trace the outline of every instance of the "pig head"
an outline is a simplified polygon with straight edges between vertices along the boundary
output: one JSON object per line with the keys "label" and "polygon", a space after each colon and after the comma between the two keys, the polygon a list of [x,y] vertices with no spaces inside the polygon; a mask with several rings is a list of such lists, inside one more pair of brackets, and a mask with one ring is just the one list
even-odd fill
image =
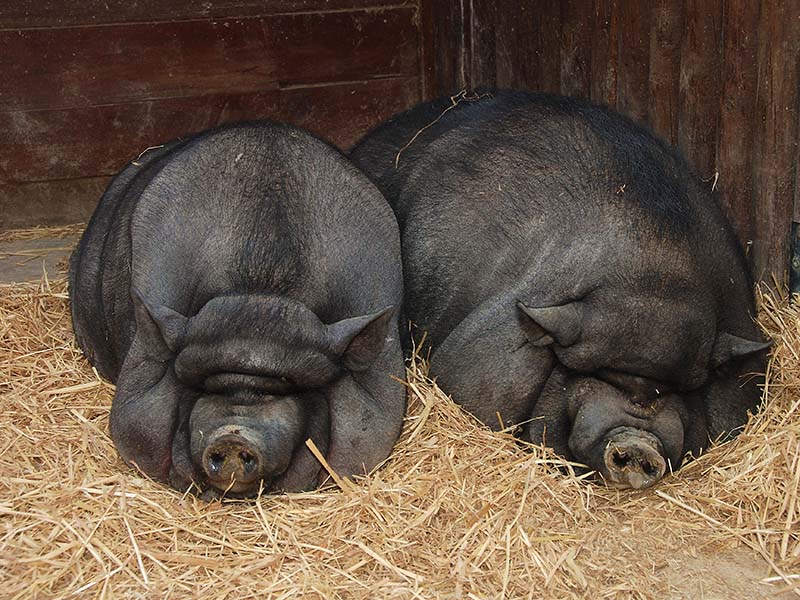
{"label": "pig head", "polygon": [[755,410],[759,365],[768,344],[757,340],[757,331],[747,332],[752,339],[717,330],[711,306],[703,306],[702,299],[694,294],[691,302],[680,298],[673,286],[671,295],[660,297],[652,292],[646,297],[599,289],[581,298],[553,306],[532,307],[520,301],[517,305],[528,342],[536,349],[551,352],[552,370],[545,380],[524,431],[528,440],[553,446],[560,453],[597,471],[609,484],[619,487],[644,488],[654,484],[666,474],[678,469],[687,453],[698,455],[710,442],[736,431],[746,420],[748,410]]}
{"label": "pig head", "polygon": [[[110,420],[111,435],[122,457],[151,475],[183,490],[193,483],[200,488],[248,496],[260,491],[309,489],[318,483],[319,464],[304,446],[305,439],[312,439],[323,454],[331,447],[330,397],[335,401],[338,380],[370,368],[386,345],[393,308],[327,325],[300,303],[276,296],[230,296],[213,298],[190,319],[164,306],[149,305],[136,289],[132,290],[137,332],[122,368]],[[372,458],[380,444],[371,447],[367,436],[356,457],[330,456],[333,465]],[[363,418],[361,414],[350,414],[346,419]]]}

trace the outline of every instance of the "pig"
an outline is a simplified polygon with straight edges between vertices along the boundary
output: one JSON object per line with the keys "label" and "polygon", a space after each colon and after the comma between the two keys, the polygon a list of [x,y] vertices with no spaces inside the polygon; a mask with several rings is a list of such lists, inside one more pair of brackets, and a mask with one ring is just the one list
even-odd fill
{"label": "pig", "polygon": [[442,389],[478,419],[495,429],[514,428],[525,441],[549,446],[568,459],[586,465],[615,487],[640,489],[649,487],[715,441],[735,434],[758,404],[767,346],[754,319],[753,282],[741,247],[708,182],[701,181],[678,153],[631,120],[606,108],[568,97],[502,90],[428,102],[395,117],[362,138],[350,155],[387,197],[400,224],[405,282],[404,312],[431,345],[430,372]]}
{"label": "pig", "polygon": [[374,185],[338,150],[298,128],[276,122],[260,121],[227,125],[147,150],[112,179],[70,260],[69,285],[73,326],[78,344],[100,374],[116,384],[109,422],[111,437],[122,458],[153,479],[210,499],[221,496],[248,497],[264,492],[310,490],[323,483],[328,475],[305,443],[310,438],[336,473],[344,477],[367,473],[387,457],[400,432],[405,405],[403,357],[398,332],[398,317],[403,296],[399,233],[391,208]]}

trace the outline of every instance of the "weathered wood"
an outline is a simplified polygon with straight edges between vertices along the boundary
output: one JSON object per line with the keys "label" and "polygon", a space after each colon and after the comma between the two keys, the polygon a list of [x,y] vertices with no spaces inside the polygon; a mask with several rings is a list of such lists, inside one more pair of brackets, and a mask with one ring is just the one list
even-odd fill
{"label": "weathered wood", "polygon": [[88,221],[97,202],[108,184],[110,177],[98,177],[61,181],[50,181],[22,184],[5,184],[0,181],[0,231],[10,229],[29,227],[34,225],[47,226],[63,225]]}
{"label": "weathered wood", "polygon": [[436,61],[435,14],[433,2],[426,0],[420,0],[419,5],[419,30],[418,37],[419,41],[420,83],[419,87],[421,100],[427,100],[436,97],[437,92],[436,79]]}
{"label": "weathered wood", "polygon": [[773,275],[781,285],[786,285],[790,253],[790,223],[793,213],[794,187],[796,183],[799,103],[798,57],[800,53],[800,0],[763,0],[760,8],[757,62],[758,74],[755,114],[756,128],[754,134],[754,188],[757,192],[754,242],[752,250],[754,271],[757,278],[769,281]]}
{"label": "weathered wood", "polygon": [[562,94],[590,97],[592,58],[591,60],[592,42],[592,28],[594,11],[593,3],[582,0],[563,0],[562,5],[562,37],[560,51],[560,89]]}
{"label": "weathered wood", "polygon": [[419,101],[416,77],[379,80],[361,83],[309,87],[234,95],[214,95],[72,109],[0,113],[0,131],[4,131],[4,142],[15,151],[0,153],[0,182],[11,183],[39,182],[111,175],[140,151],[149,146],[222,123],[243,119],[268,118],[287,121],[306,128],[345,148],[357,141],[366,131],[394,113],[409,107]]}
{"label": "weathered wood", "polygon": [[458,0],[442,2],[431,0],[424,0],[432,3],[435,28],[433,33],[435,60],[435,96],[455,93],[467,87],[470,67],[466,40],[468,21],[465,21],[467,7],[464,0]]}
{"label": "weathered wood", "polygon": [[[289,121],[327,137],[345,149],[371,128],[389,116],[414,104],[418,99],[414,77],[345,85],[236,96],[216,96],[64,111],[41,111],[32,113],[47,137],[47,143],[20,130],[12,130],[12,142],[20,154],[13,159],[22,175],[47,178],[40,181],[0,181],[0,230],[37,224],[52,225],[84,221],[90,216],[112,174],[147,147],[184,134],[221,123],[245,118],[268,117]],[[73,173],[95,173],[95,177],[68,178]],[[0,166],[5,172],[9,157],[4,153],[0,158]],[[6,126],[7,113],[0,118],[0,131]],[[67,178],[57,180],[54,173],[65,173]],[[44,171],[35,168],[37,163],[47,167]],[[53,157],[64,159],[54,162]]]}
{"label": "weathered wood", "polygon": [[686,26],[681,49],[682,57],[680,79],[680,117],[678,129],[678,141],[689,161],[703,178],[712,179],[717,171],[715,163],[717,139],[719,124],[719,98],[721,94],[722,0],[685,0],[685,20]]}
{"label": "weathered wood", "polygon": [[561,41],[562,25],[561,4],[560,0],[542,0],[535,5],[539,18],[539,42],[538,47],[539,79],[537,89],[547,92],[557,93],[561,92]]}
{"label": "weathered wood", "polygon": [[757,78],[756,64],[759,8],[757,3],[746,0],[728,0],[725,7],[723,22],[722,91],[717,107],[720,124],[716,163],[719,174],[718,186],[729,216],[740,238],[746,246],[753,238],[755,211],[752,164],[753,156],[753,137],[756,124],[754,118]]}
{"label": "weathered wood", "polygon": [[648,114],[649,79],[650,13],[649,4],[637,0],[619,0],[619,64],[617,76],[617,108],[622,112],[641,122],[646,122]]}
{"label": "weathered wood", "polygon": [[468,39],[469,45],[470,77],[470,87],[489,87],[493,88],[497,86],[496,47],[497,24],[496,19],[497,13],[502,9],[502,5],[493,0],[471,0],[469,4],[471,15]]}
{"label": "weathered wood", "polygon": [[538,6],[532,3],[521,2],[514,5],[514,10],[509,8],[509,3],[504,3],[504,9],[496,12],[495,19],[496,34],[495,39],[496,78],[498,87],[520,89],[538,89],[540,77],[539,57],[541,53],[540,42],[541,15],[538,10]]}
{"label": "weathered wood", "polygon": [[63,108],[220,93],[248,92],[304,84],[418,75],[418,35],[415,9],[400,8],[379,12],[363,11],[319,15],[307,14],[233,20],[81,27],[0,32],[0,110]]}
{"label": "weathered wood", "polygon": [[619,11],[618,0],[594,0],[595,9],[592,34],[592,64],[591,68],[592,78],[590,85],[590,97],[596,102],[605,104],[612,107],[616,107],[617,99],[617,79],[619,52]]}
{"label": "weathered wood", "polygon": [[652,12],[651,18],[649,88],[648,121],[654,130],[673,145],[677,143],[679,114],[679,86],[681,59],[681,44],[684,28],[684,9],[683,0],[657,0],[651,4]]}
{"label": "weathered wood", "polygon": [[172,0],[168,2],[161,0],[83,0],[79,2],[72,0],[13,0],[0,3],[0,29],[21,29],[93,24],[112,24],[136,22],[150,22],[261,16],[278,14],[317,13],[356,9],[379,10],[388,6],[409,5],[409,2],[380,0]]}

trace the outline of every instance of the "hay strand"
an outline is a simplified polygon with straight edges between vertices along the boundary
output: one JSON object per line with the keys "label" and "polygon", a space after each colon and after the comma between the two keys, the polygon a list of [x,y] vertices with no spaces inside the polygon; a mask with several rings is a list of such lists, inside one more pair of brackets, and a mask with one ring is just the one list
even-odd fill
{"label": "hay strand", "polygon": [[255,501],[203,501],[168,489],[141,476],[121,462],[108,436],[108,414],[114,386],[101,382],[75,346],[71,332],[65,282],[61,279],[0,287],[0,588],[6,598],[218,597],[395,598],[535,598],[796,597],[800,595],[800,313],[782,297],[761,291],[762,326],[775,340],[764,407],[735,440],[715,446],[650,491],[619,491],[575,475],[573,466],[541,447],[525,448],[508,433],[492,433],[458,408],[425,375],[427,362],[418,354],[408,367],[409,412],[394,454],[370,476],[343,483],[311,493],[261,497]]}

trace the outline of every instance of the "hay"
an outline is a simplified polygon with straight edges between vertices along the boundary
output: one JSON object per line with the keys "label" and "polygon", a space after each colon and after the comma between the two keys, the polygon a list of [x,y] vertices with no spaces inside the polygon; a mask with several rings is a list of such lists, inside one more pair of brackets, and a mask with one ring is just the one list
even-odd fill
{"label": "hay", "polygon": [[205,503],[148,481],[121,463],[108,437],[107,416],[114,388],[97,377],[75,346],[71,332],[65,281],[0,286],[0,587],[5,598],[195,598],[502,598],[794,597],[800,585],[800,393],[800,312],[774,296],[762,294],[763,326],[777,341],[770,365],[766,407],[736,440],[714,448],[651,491],[618,491],[581,480],[565,462],[538,447],[526,452],[512,437],[482,429],[424,377],[424,360],[409,366],[409,412],[400,442],[381,470],[354,486],[243,502]]}
{"label": "hay", "polygon": [[86,227],[86,223],[79,223],[57,227],[44,227],[40,226],[23,229],[19,229],[0,231],[0,243],[6,242],[36,240],[47,238],[65,239],[75,237],[81,234]]}

